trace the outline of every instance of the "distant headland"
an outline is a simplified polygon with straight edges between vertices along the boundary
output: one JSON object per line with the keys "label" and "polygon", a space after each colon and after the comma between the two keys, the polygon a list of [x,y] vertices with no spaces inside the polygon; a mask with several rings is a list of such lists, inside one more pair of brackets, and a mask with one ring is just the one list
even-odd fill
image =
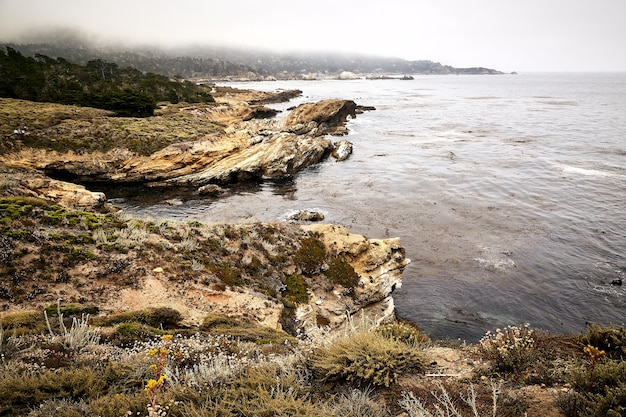
{"label": "distant headland", "polygon": [[422,74],[484,75],[504,74],[499,70],[482,67],[458,68],[429,60],[406,60],[401,58],[337,53],[278,53],[265,50],[209,46],[199,46],[171,49],[165,49],[158,47],[125,47],[94,44],[78,36],[58,35],[53,34],[44,40],[32,40],[22,43],[0,43],[0,48],[8,46],[27,56],[45,55],[54,58],[61,57],[73,63],[84,65],[90,61],[98,59],[114,63],[123,68],[131,67],[143,72],[160,74],[171,78],[200,79],[211,81],[249,81],[338,79],[352,73],[356,78],[379,79],[408,79],[411,75]]}

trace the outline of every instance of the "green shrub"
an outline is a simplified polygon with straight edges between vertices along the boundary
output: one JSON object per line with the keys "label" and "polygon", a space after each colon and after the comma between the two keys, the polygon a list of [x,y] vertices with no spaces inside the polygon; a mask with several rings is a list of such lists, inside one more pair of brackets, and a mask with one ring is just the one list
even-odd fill
{"label": "green shrub", "polygon": [[329,264],[328,268],[325,272],[325,275],[329,278],[331,282],[336,283],[347,288],[352,288],[357,286],[359,281],[359,276],[351,265],[344,256],[340,255],[332,260]]}
{"label": "green shrub", "polygon": [[63,369],[56,371],[46,370],[37,374],[0,373],[0,415],[17,415],[29,409],[35,408],[47,400],[56,399],[64,399],[76,401],[96,398],[107,390],[107,383],[101,376],[99,370],[91,368],[79,368],[75,369]]}
{"label": "green shrub", "polygon": [[217,327],[221,327],[225,326],[234,327],[239,326],[242,324],[235,319],[224,315],[213,313],[208,313],[204,318],[202,323],[200,327],[201,330],[209,330]]}
{"label": "green shrub", "polygon": [[95,314],[99,311],[97,307],[90,307],[79,304],[74,303],[66,304],[55,304],[48,305],[44,310],[49,317],[56,316],[61,313],[64,317],[71,316],[78,316],[82,314]]}
{"label": "green shrub", "polygon": [[589,364],[573,372],[570,380],[573,390],[559,397],[557,403],[564,414],[569,417],[583,416],[588,417],[622,417],[626,411],[626,362],[608,359],[594,365]]}
{"label": "green shrub", "polygon": [[156,328],[172,329],[180,325],[180,321],[182,321],[182,315],[177,310],[167,307],[155,307],[130,311],[114,314],[106,317],[97,318],[93,323],[103,326],[109,326],[121,323],[139,323]]}
{"label": "green shrub", "polygon": [[118,325],[113,333],[113,334],[107,336],[107,338],[112,345],[127,347],[131,346],[137,342],[143,341],[154,337],[158,335],[162,335],[164,332],[158,329],[136,322],[126,322]]}
{"label": "green shrub", "polygon": [[363,331],[333,341],[329,346],[319,349],[314,356],[312,366],[316,373],[326,381],[339,380],[346,380],[360,385],[389,386],[397,381],[401,374],[413,371],[421,371],[424,366],[422,356],[419,350],[404,343],[388,339],[379,333]]}
{"label": "green shrub", "polygon": [[49,400],[46,400],[35,409],[28,414],[28,417],[48,417],[52,416],[57,417],[85,417],[89,416],[89,406],[83,401],[75,401],[64,399],[53,399]]}
{"label": "green shrub", "polygon": [[254,342],[258,344],[279,343],[283,343],[288,340],[291,341],[296,341],[296,339],[283,331],[266,327],[245,326],[247,327],[217,327],[214,332],[230,336],[242,341],[247,341]]}
{"label": "green shrub", "polygon": [[120,393],[104,395],[89,402],[89,409],[92,416],[107,417],[118,417],[128,415],[138,416],[139,415],[145,415],[146,409],[146,396],[144,392],[131,394],[129,393]]}
{"label": "green shrub", "polygon": [[319,239],[315,237],[309,237],[304,239],[300,242],[300,246],[294,254],[294,262],[304,274],[313,274],[319,270],[326,258],[326,249],[324,243]]}
{"label": "green shrub", "polygon": [[608,357],[615,359],[626,359],[626,329],[623,325],[618,329],[612,326],[608,327],[602,327],[596,324],[589,324],[587,327],[587,333],[580,336],[581,342],[585,345],[590,345],[604,351]]}
{"label": "green shrub", "polygon": [[288,302],[290,306],[291,305],[296,306],[299,304],[304,304],[309,301],[308,286],[305,280],[301,275],[297,274],[293,274],[285,278],[285,283],[286,289],[283,294],[283,300]]}
{"label": "green shrub", "polygon": [[376,332],[391,340],[402,342],[410,346],[417,346],[421,344],[429,342],[430,340],[428,336],[420,331],[416,326],[405,322],[394,321],[394,322],[382,325],[377,328]]}
{"label": "green shrub", "polygon": [[286,340],[295,341],[296,339],[283,331],[269,328],[244,324],[233,318],[213,313],[209,313],[204,319],[200,329],[213,334],[217,334],[226,335],[242,341],[254,342],[258,344],[279,343],[285,342]]}
{"label": "green shrub", "polygon": [[232,287],[241,284],[241,276],[239,271],[231,266],[225,262],[220,263],[209,266],[209,269],[225,284]]}
{"label": "green shrub", "polygon": [[584,397],[583,401],[584,407],[584,411],[578,414],[587,417],[622,417],[626,415],[626,386],[622,386],[615,387],[605,387],[601,393],[594,394],[590,394]]}
{"label": "green shrub", "polygon": [[266,363],[256,366],[247,368],[245,372],[239,375],[221,390],[215,393],[210,405],[205,403],[204,411],[211,409],[216,414],[206,414],[184,413],[185,416],[244,416],[267,417],[286,417],[290,416],[315,417],[330,416],[324,408],[313,403],[309,397],[309,390],[303,375],[292,366],[280,366],[276,364]]}
{"label": "green shrub", "polygon": [[620,417],[626,414],[626,362],[607,358],[604,351],[589,345],[584,349],[588,357],[585,364],[571,371],[569,382],[574,390],[559,396],[557,402],[562,411],[569,417],[598,417],[603,416]]}

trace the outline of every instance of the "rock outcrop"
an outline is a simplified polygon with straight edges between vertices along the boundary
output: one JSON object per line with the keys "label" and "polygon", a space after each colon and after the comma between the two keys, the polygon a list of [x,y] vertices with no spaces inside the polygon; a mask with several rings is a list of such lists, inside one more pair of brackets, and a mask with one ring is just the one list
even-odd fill
{"label": "rock outcrop", "polygon": [[297,221],[302,221],[315,222],[319,221],[324,220],[325,216],[322,212],[315,210],[299,210],[287,216],[288,220]]}
{"label": "rock outcrop", "polygon": [[[309,302],[297,306],[295,313],[295,326],[304,334],[312,339],[323,337],[342,331],[346,326],[352,325],[352,317],[371,326],[390,320],[394,317],[394,304],[392,293],[402,285],[402,272],[409,262],[398,239],[368,239],[361,235],[351,233],[343,227],[332,225],[311,225],[300,227],[306,232],[314,232],[325,245],[329,253],[344,257],[358,275],[358,284],[351,293],[339,285],[329,286],[328,281],[309,282]],[[246,288],[215,291],[203,285],[188,282],[183,286],[169,285],[167,277],[157,273],[151,274],[135,287],[123,289],[115,300],[114,309],[128,310],[159,306],[168,306],[181,312],[189,324],[196,324],[209,312],[220,314],[240,319],[253,324],[273,328],[281,328],[281,318],[284,314],[284,305],[275,299]]]}
{"label": "rock outcrop", "polygon": [[343,161],[349,158],[353,151],[353,145],[351,142],[344,140],[335,143],[332,152],[332,156],[338,161]]}
{"label": "rock outcrop", "polygon": [[[60,297],[96,305],[104,313],[162,306],[178,309],[190,324],[197,324],[209,312],[235,317],[249,324],[278,328],[284,325],[294,331],[299,329],[312,338],[343,329],[355,314],[372,325],[393,318],[394,312],[393,291],[401,285],[402,271],[409,262],[398,239],[375,240],[351,233],[345,228],[331,225],[249,225],[216,227],[213,237],[208,229],[194,234],[196,241],[186,246],[182,237],[175,239],[170,234],[147,228],[132,238],[126,235],[139,227],[119,226],[122,231],[109,235],[101,231],[91,239],[82,242],[81,257],[68,268],[61,264],[61,257],[41,258],[40,262],[56,263],[62,278],[33,289],[40,297],[17,299],[18,293],[12,294],[14,303],[49,302]],[[334,143],[324,136],[346,134],[346,121],[360,111],[354,101],[333,99],[298,106],[282,120],[260,119],[267,111],[263,108],[251,109],[248,102],[226,96],[216,106],[168,111],[191,111],[194,115],[224,127],[221,131],[207,133],[199,139],[172,143],[156,151],[143,155],[123,147],[97,148],[80,151],[45,145],[45,133],[33,133],[38,138],[13,138],[2,150],[0,172],[6,177],[0,184],[0,197],[15,197],[6,204],[20,205],[24,196],[40,198],[66,207],[93,210],[106,209],[104,194],[91,192],[82,186],[49,178],[43,173],[54,173],[77,182],[138,183],[154,186],[193,186],[200,193],[218,195],[223,191],[220,185],[255,179],[280,177],[293,174],[326,157],[334,150],[338,161],[347,158],[351,150],[350,141]],[[42,239],[22,253],[47,257],[51,252]],[[110,253],[96,243],[108,244],[121,245],[120,253]],[[305,221],[319,221],[324,215],[306,212]],[[314,266],[308,265],[308,249],[318,254]],[[120,270],[133,285],[126,285],[118,279]],[[37,210],[48,211],[47,204],[39,204]],[[290,277],[297,277],[298,283],[289,285]],[[181,204],[176,198],[167,201],[172,205]],[[75,236],[68,230],[58,236]],[[57,227],[75,227],[71,222]],[[232,264],[242,269],[233,273]],[[303,242],[314,242],[311,249]],[[185,254],[194,255],[192,263]],[[12,247],[24,243],[16,240]]]}
{"label": "rock outcrop", "polygon": [[75,152],[72,148],[65,151],[23,147],[1,156],[6,165],[35,169],[53,176],[62,176],[84,184],[92,182],[121,183],[141,183],[150,186],[190,186],[198,188],[211,184],[227,184],[250,180],[280,177],[293,174],[327,157],[334,148],[333,143],[324,135],[341,135],[347,133],[345,125],[348,118],[356,116],[357,106],[353,101],[334,99],[300,105],[282,120],[261,119],[272,112],[262,107],[252,107],[244,101],[232,99],[229,95],[216,105],[192,110],[195,116],[224,126],[223,131],[210,134],[193,140],[174,143],[148,155],[139,155],[124,148]]}
{"label": "rock outcrop", "polygon": [[106,197],[104,193],[100,192],[93,192],[88,190],[83,186],[76,184],[52,179],[33,170],[12,168],[0,165],[0,176],[6,176],[6,183],[2,184],[3,191],[1,194],[5,196],[26,196],[49,201],[64,207],[81,209],[86,210],[96,210],[104,209],[106,204]]}
{"label": "rock outcrop", "polygon": [[368,239],[361,235],[351,233],[344,227],[333,225],[309,225],[302,226],[305,230],[317,233],[329,251],[345,257],[358,276],[358,284],[353,293],[347,294],[338,287],[328,290],[322,287],[310,288],[310,302],[298,307],[296,313],[298,324],[310,338],[322,337],[328,331],[337,332],[352,324],[353,315],[368,326],[376,325],[394,318],[394,301],[391,293],[402,286],[402,272],[411,261],[406,258],[404,249],[397,238],[389,239]]}
{"label": "rock outcrop", "polygon": [[353,118],[356,117],[358,107],[355,102],[349,100],[329,99],[313,103],[305,103],[295,108],[285,119],[285,129],[297,134],[310,134],[317,136],[329,134],[337,136],[347,134],[347,130],[345,124],[349,117]]}

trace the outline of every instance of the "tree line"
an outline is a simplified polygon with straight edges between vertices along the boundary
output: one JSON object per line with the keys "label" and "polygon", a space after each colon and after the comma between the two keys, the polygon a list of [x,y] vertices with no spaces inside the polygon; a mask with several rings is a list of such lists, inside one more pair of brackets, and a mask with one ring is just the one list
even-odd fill
{"label": "tree line", "polygon": [[139,117],[151,116],[156,108],[158,102],[167,101],[172,103],[185,102],[195,103],[214,101],[208,87],[194,84],[188,81],[172,80],[165,76],[153,73],[144,73],[132,67],[122,68],[117,64],[98,59],[88,61],[86,65],[74,64],[61,57],[53,58],[40,54],[31,57],[25,56],[13,48],[6,46],[4,50],[0,49],[0,96],[27,100],[94,107],[114,111],[118,116]]}

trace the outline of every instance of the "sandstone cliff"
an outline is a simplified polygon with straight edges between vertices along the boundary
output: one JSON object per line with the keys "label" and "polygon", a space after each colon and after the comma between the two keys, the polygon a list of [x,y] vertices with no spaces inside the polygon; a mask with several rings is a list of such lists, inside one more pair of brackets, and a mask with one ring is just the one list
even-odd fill
{"label": "sandstone cliff", "polygon": [[321,286],[313,287],[310,292],[310,300],[307,304],[299,306],[296,312],[298,322],[308,336],[315,337],[322,336],[326,330],[339,331],[350,325],[353,316],[369,325],[377,325],[394,318],[394,301],[391,293],[402,286],[402,272],[411,261],[405,257],[405,252],[398,239],[368,239],[361,235],[351,233],[345,228],[334,225],[304,225],[304,229],[318,234],[329,252],[338,254],[346,259],[358,276],[358,282],[353,292],[347,295],[340,286],[329,291]]}

